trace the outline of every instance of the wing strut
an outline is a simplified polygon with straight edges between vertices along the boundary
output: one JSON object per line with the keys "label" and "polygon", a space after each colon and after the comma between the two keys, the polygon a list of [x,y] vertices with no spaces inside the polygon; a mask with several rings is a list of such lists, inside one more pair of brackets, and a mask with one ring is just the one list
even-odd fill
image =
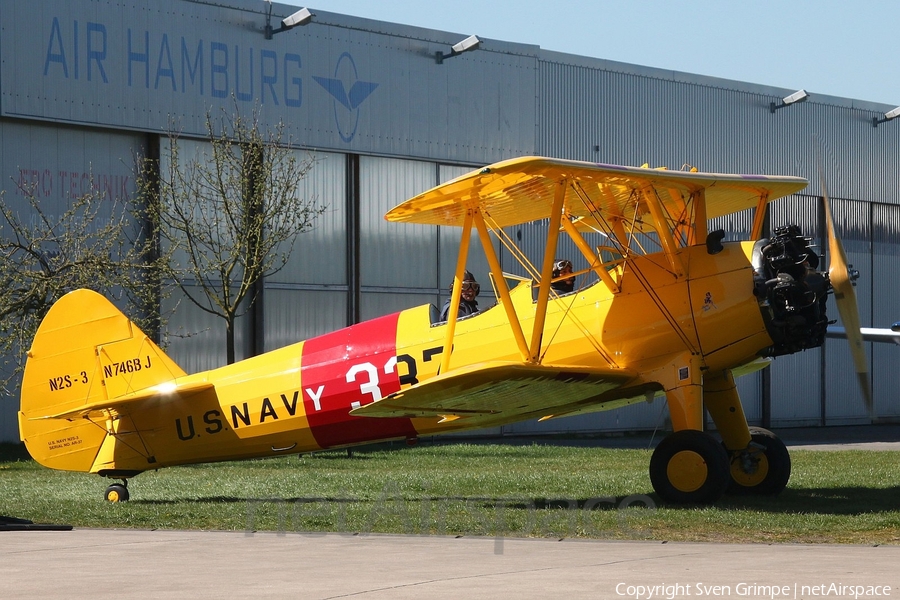
{"label": "wing strut", "polygon": [[762,238],[766,215],[767,211],[768,195],[764,193],[765,194],[761,194],[754,214],[754,218],[752,228],[750,235],[750,240],[758,240]]}
{"label": "wing strut", "polygon": [[497,257],[480,209],[475,209],[474,220],[490,269],[494,275],[494,283],[499,294],[523,362],[528,362],[529,352],[527,344],[504,277],[500,263]]}
{"label": "wing strut", "polygon": [[708,228],[707,211],[705,193],[705,189],[701,189],[693,194],[690,201],[693,205],[695,213],[694,218],[694,225],[690,242],[693,244],[700,245],[706,244],[708,235]]}
{"label": "wing strut", "polygon": [[452,343],[454,338],[462,288],[461,283],[463,279],[468,255],[470,237],[473,220],[473,210],[469,209],[466,213],[464,220],[463,228],[451,297],[451,303],[448,316],[447,329],[441,365],[441,373],[448,373],[452,351]]}
{"label": "wing strut", "polygon": [[612,277],[603,265],[599,257],[590,246],[577,229],[568,216],[562,216],[562,225],[564,229],[578,248],[589,262],[591,267],[598,276],[613,294],[618,294],[621,290],[619,285],[614,281]]}
{"label": "wing strut", "polygon": [[[610,230],[622,251],[623,256],[627,253],[627,249],[629,245],[629,237],[624,226],[625,218],[620,207],[610,189],[609,186],[598,186],[608,206],[607,211],[612,216],[601,219],[610,225],[605,229]],[[595,215],[602,212],[601,209],[595,206],[586,190],[579,183],[578,188],[582,192],[581,196],[583,201],[590,206],[590,213]]]}
{"label": "wing strut", "polygon": [[553,267],[562,214],[563,205],[568,181],[564,179],[557,183],[557,188],[555,192],[550,217],[549,229],[545,249],[532,334],[530,363],[538,365],[539,361],[543,331],[551,286]]}
{"label": "wing strut", "polygon": [[646,203],[655,222],[655,228],[668,260],[677,277],[684,277],[684,272],[683,266],[677,254],[677,248],[666,218],[666,212],[655,192],[655,188],[650,183],[644,183],[641,187],[642,196]]}
{"label": "wing strut", "polygon": [[[665,188],[665,193],[668,195],[672,208],[668,210],[672,223],[673,239],[677,245],[688,246],[692,245],[693,241],[693,230],[689,218],[689,211],[694,209],[690,203],[690,197],[686,203],[678,192],[669,188]],[[662,206],[666,207],[666,202],[659,198]]]}

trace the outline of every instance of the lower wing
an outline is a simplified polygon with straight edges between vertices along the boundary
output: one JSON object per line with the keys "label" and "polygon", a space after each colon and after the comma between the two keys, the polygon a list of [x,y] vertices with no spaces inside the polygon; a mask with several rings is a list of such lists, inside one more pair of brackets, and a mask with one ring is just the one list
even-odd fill
{"label": "lower wing", "polygon": [[489,362],[472,365],[451,371],[351,411],[353,416],[380,417],[441,417],[443,421],[466,419],[466,426],[474,427],[534,418],[546,418],[582,411],[593,403],[603,403],[635,397],[643,398],[646,393],[624,385],[637,379],[637,373],[627,369],[604,369],[498,362]]}

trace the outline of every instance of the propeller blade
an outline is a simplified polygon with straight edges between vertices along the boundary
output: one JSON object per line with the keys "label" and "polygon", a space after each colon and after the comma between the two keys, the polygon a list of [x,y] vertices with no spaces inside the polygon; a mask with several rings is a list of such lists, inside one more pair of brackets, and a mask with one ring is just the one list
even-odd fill
{"label": "propeller blade", "polygon": [[870,417],[874,414],[873,400],[870,387],[867,361],[864,347],[857,301],[850,269],[847,262],[843,246],[835,231],[828,194],[825,185],[824,178],[821,180],[828,239],[829,263],[829,275],[839,313],[845,329],[859,383],[867,411]]}

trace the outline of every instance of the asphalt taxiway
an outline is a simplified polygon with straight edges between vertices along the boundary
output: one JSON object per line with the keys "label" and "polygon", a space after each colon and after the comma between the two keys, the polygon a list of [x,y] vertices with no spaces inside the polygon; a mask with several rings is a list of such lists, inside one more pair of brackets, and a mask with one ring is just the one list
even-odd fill
{"label": "asphalt taxiway", "polygon": [[3,598],[291,598],[602,598],[880,598],[900,596],[900,546],[792,545],[677,543],[673,542],[468,538],[386,535],[328,535],[222,532],[77,529],[69,532],[5,532],[0,535],[0,576]]}

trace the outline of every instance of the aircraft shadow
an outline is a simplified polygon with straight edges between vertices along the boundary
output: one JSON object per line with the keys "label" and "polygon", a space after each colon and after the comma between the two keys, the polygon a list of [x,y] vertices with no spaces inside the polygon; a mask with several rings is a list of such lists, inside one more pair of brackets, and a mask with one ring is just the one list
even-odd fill
{"label": "aircraft shadow", "polygon": [[788,488],[776,497],[726,496],[715,505],[720,508],[742,509],[778,513],[793,513],[835,515],[856,515],[895,512],[900,509],[896,500],[900,495],[900,486],[882,487],[864,487],[804,488]]}
{"label": "aircraft shadow", "polygon": [[[172,505],[190,502],[221,504],[285,504],[371,504],[400,501],[411,504],[426,502],[433,504],[446,503],[466,503],[479,508],[491,509],[502,507],[509,510],[617,510],[627,506],[639,510],[653,510],[657,508],[669,510],[695,510],[696,505],[664,504],[655,493],[624,496],[602,496],[575,499],[534,497],[504,498],[469,496],[428,496],[408,498],[393,494],[374,498],[295,496],[289,497],[262,497],[210,496],[193,499],[131,499],[130,504],[149,505]],[[869,488],[859,487],[786,489],[778,497],[725,496],[713,506],[720,511],[739,510],[785,514],[856,515],[897,512],[896,498],[900,497],[900,485],[886,488]]]}
{"label": "aircraft shadow", "polygon": [[212,496],[208,497],[171,499],[131,499],[128,504],[137,505],[173,505],[189,503],[234,504],[269,504],[273,505],[282,504],[304,504],[325,503],[348,504],[374,501],[369,499],[349,498],[314,497],[245,497],[223,496]]}
{"label": "aircraft shadow", "polygon": [[6,463],[24,461],[31,461],[32,459],[23,443],[0,443],[0,463]]}

